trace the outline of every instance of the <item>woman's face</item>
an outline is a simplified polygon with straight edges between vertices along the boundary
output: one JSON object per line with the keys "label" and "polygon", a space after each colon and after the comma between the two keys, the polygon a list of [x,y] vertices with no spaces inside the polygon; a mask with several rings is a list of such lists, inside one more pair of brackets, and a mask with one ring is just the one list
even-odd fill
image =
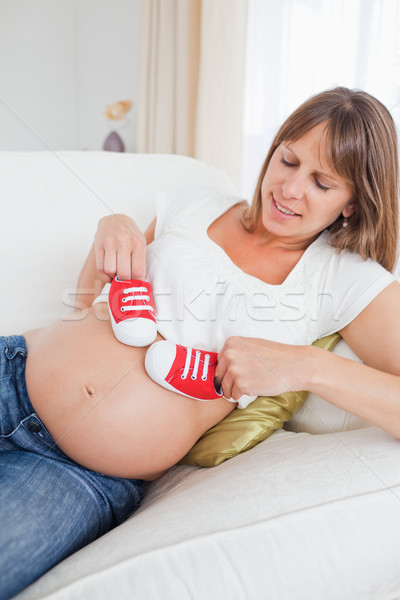
{"label": "woman's face", "polygon": [[274,152],[262,182],[261,192],[262,202],[262,226],[274,236],[287,238],[291,241],[307,245],[322,231],[336,220],[340,214],[348,218],[354,211],[354,202],[352,202],[352,189],[349,183],[339,176],[329,164],[325,153],[326,141],[324,131],[325,123],[321,123],[295,142],[283,142]]}

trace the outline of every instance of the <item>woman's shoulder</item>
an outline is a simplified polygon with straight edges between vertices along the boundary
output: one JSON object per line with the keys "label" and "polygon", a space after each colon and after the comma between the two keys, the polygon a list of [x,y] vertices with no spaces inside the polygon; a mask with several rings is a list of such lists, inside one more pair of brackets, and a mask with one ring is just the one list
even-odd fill
{"label": "woman's shoulder", "polygon": [[381,265],[370,258],[365,259],[359,254],[346,249],[338,251],[330,242],[330,235],[328,231],[324,231],[308,250],[305,259],[305,277],[313,290],[323,290],[329,293],[348,293],[351,288],[355,294],[362,293],[370,286],[374,286],[378,282],[391,282],[395,277]]}
{"label": "woman's shoulder", "polygon": [[227,194],[214,188],[206,186],[188,186],[180,188],[162,192],[156,195],[157,204],[161,204],[165,205],[167,209],[176,213],[182,210],[191,208],[200,204],[206,206],[207,204],[214,206],[223,203],[231,203],[240,201],[241,199],[231,194]]}
{"label": "woman's shoulder", "polygon": [[333,246],[330,241],[330,235],[326,231],[323,240],[323,244],[326,254],[329,258],[329,262],[332,268],[337,268],[342,270],[358,272],[367,274],[368,273],[374,274],[379,273],[390,273],[381,264],[371,258],[364,258],[358,253],[349,249],[338,249]]}
{"label": "woman's shoulder", "polygon": [[321,257],[326,258],[321,260],[321,272],[324,290],[337,293],[342,290],[344,294],[350,294],[351,289],[355,299],[358,293],[362,295],[368,288],[379,285],[387,284],[394,280],[394,276],[380,264],[370,258],[364,259],[360,254],[346,249],[338,250],[330,244],[330,237],[327,232],[321,241]]}
{"label": "woman's shoulder", "polygon": [[241,201],[242,199],[207,186],[188,186],[158,194],[156,199],[157,203],[157,221],[159,224],[157,233],[178,227],[189,225],[193,218],[199,225],[202,219],[206,222],[208,218],[213,218],[218,213]]}

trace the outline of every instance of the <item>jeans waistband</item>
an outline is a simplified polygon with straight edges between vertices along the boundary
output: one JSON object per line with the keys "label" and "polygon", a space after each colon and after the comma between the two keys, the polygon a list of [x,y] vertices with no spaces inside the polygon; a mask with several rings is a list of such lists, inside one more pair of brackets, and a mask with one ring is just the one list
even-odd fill
{"label": "jeans waistband", "polygon": [[2,434],[13,426],[15,409],[17,405],[22,412],[21,415],[27,416],[35,412],[28,395],[26,385],[25,374],[25,370],[27,354],[27,346],[25,338],[20,335],[14,335],[10,336],[0,336],[0,412],[1,428]]}
{"label": "jeans waistband", "polygon": [[24,336],[20,335],[12,335],[10,336],[0,336],[0,346],[8,350],[8,358],[13,358],[14,355],[19,352],[22,354],[27,355],[27,345]]}

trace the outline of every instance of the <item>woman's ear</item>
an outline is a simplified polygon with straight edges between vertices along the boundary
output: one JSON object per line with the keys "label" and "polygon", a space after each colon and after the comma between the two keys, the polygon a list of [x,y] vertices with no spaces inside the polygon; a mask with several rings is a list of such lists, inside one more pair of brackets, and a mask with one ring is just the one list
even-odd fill
{"label": "woman's ear", "polygon": [[352,216],[355,212],[355,202],[351,202],[343,209],[342,213],[343,217],[348,218]]}

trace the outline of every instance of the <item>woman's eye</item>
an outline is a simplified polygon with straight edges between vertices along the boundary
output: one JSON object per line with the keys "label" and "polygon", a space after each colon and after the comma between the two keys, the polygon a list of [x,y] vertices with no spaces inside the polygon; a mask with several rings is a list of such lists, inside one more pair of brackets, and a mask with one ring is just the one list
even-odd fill
{"label": "woman's eye", "polygon": [[315,183],[317,186],[319,188],[324,191],[328,191],[330,188],[325,186],[321,184],[317,178],[314,178],[315,182]]}
{"label": "woman's eye", "polygon": [[281,159],[281,163],[288,167],[295,167],[296,165],[287,161],[283,156]]}
{"label": "woman's eye", "polygon": [[[317,178],[318,177],[314,177],[314,179],[316,186],[320,189],[325,192],[329,191],[329,187],[323,185]],[[282,156],[280,160],[280,161],[284,166],[292,168],[298,166],[294,163],[292,163],[287,160]]]}

